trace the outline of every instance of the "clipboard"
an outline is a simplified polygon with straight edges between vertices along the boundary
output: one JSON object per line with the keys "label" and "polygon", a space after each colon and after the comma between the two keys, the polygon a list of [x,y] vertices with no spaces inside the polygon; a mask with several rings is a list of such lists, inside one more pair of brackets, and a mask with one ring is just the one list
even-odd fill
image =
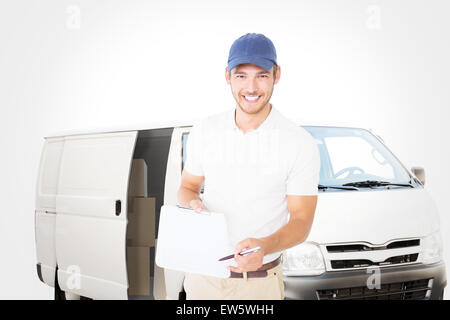
{"label": "clipboard", "polygon": [[219,259],[235,251],[229,240],[226,219],[224,214],[212,212],[203,211],[199,213],[191,209],[172,205],[162,205],[160,213],[160,217],[158,231],[158,244],[156,250],[156,257],[155,262],[160,267],[179,271],[207,275],[222,278],[229,278],[230,272],[226,267],[230,265],[237,266],[235,260],[219,261]]}

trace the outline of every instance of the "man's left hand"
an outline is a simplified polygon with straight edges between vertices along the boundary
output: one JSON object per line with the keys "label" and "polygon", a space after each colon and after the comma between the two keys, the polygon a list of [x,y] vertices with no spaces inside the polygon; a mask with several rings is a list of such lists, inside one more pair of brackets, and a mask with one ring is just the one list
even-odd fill
{"label": "man's left hand", "polygon": [[[235,254],[234,258],[238,265],[238,267],[228,266],[229,270],[235,272],[241,273],[243,272],[254,271],[258,269],[262,266],[263,258],[265,254],[264,245],[263,241],[259,239],[251,238],[247,238],[240,242],[236,245]],[[253,248],[258,246],[261,247],[258,251],[248,254],[244,256],[239,255],[239,251],[240,252],[244,250]]]}

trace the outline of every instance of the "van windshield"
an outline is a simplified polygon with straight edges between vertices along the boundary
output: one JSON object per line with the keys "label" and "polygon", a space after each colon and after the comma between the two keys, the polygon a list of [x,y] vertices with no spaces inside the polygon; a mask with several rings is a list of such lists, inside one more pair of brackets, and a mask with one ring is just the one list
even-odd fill
{"label": "van windshield", "polygon": [[[321,166],[320,171],[319,190],[336,191],[351,191],[358,190],[365,187],[370,188],[389,187],[396,188],[420,186],[410,176],[407,171],[400,162],[387,148],[386,146],[371,133],[365,129],[337,127],[301,126],[307,130],[316,141],[320,154]],[[182,153],[182,169],[186,158],[186,149],[188,133],[184,133],[182,137],[183,148]],[[365,182],[356,186],[344,186],[347,184],[359,183],[357,182]],[[381,184],[374,184],[375,181],[385,182]],[[386,185],[386,183],[391,183],[396,185]]]}
{"label": "van windshield", "polygon": [[[335,186],[354,185],[359,182],[370,182],[381,181],[387,183],[397,184],[396,189],[400,183],[410,187],[411,178],[407,171],[398,160],[387,148],[380,140],[367,130],[355,128],[304,126],[302,127],[309,132],[316,141],[320,154],[321,164],[319,185],[323,187],[330,186]],[[366,183],[358,187],[365,187],[374,186],[374,184]],[[417,186],[413,180],[413,186]],[[345,189],[339,189],[336,191],[341,191]]]}

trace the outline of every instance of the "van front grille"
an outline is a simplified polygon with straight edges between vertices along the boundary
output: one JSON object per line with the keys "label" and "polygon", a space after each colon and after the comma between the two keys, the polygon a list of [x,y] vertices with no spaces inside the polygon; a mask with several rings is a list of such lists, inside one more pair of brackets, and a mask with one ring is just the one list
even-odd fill
{"label": "van front grille", "polygon": [[391,241],[384,244],[378,245],[365,242],[343,243],[325,244],[321,246],[322,251],[324,255],[327,270],[331,271],[336,270],[340,271],[346,269],[350,270],[360,268],[376,267],[395,266],[416,263],[420,263],[421,241],[417,239],[400,239]]}
{"label": "van front grille", "polygon": [[331,265],[333,269],[357,268],[376,266],[394,265],[398,264],[411,263],[416,261],[418,257],[418,253],[414,254],[410,254],[398,256],[391,257],[381,262],[374,262],[370,260],[331,260]]}
{"label": "van front grille", "polygon": [[412,240],[407,240],[395,241],[385,246],[370,246],[362,244],[337,245],[330,245],[326,246],[328,252],[331,253],[354,252],[364,251],[381,250],[391,249],[404,248],[416,246],[420,246],[420,239],[414,239]]}
{"label": "van front grille", "polygon": [[380,289],[370,289],[366,286],[334,289],[317,290],[317,295],[319,300],[354,300],[358,299],[365,300],[423,300],[429,297],[428,293],[431,289],[431,283],[430,279],[421,279],[412,281],[384,284],[380,285]]}

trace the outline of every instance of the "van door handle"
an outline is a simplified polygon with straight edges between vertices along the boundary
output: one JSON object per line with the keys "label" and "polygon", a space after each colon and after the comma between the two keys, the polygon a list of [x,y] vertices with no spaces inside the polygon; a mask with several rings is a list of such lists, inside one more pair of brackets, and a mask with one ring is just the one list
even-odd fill
{"label": "van door handle", "polygon": [[115,210],[116,216],[119,216],[121,212],[121,200],[116,200],[115,205]]}

